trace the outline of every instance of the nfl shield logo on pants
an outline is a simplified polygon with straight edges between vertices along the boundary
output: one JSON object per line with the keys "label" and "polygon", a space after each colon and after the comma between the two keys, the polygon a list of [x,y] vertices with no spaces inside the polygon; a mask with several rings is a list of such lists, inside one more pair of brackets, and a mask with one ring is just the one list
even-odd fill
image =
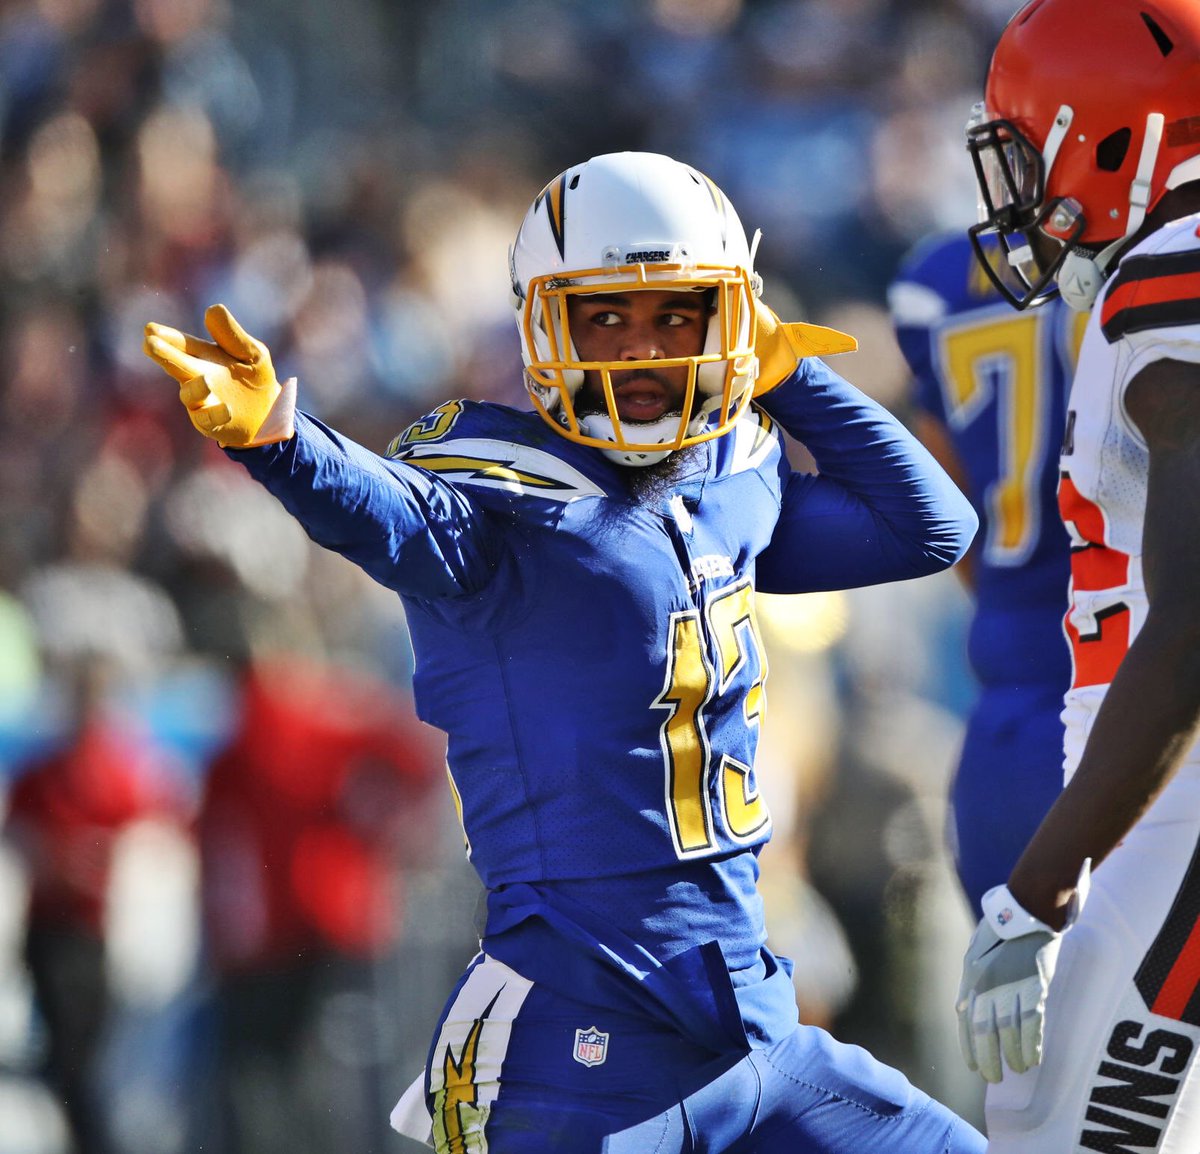
{"label": "nfl shield logo on pants", "polygon": [[599,1031],[593,1026],[587,1029],[576,1029],[573,1056],[576,1061],[588,1067],[594,1066],[604,1063],[606,1059],[609,1034]]}

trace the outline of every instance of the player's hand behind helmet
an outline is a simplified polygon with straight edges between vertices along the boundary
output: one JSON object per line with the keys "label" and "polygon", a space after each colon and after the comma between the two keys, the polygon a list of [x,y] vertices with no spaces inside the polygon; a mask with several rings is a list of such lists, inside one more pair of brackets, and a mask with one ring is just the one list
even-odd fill
{"label": "player's hand behind helmet", "polygon": [[854,351],[858,348],[857,340],[848,334],[823,326],[799,322],[785,323],[760,299],[755,299],[756,323],[755,350],[759,363],[759,373],[754,385],[753,396],[758,397],[772,390],[793,374],[800,360],[810,356],[822,356]]}
{"label": "player's hand behind helmet", "polygon": [[[1000,1083],[1005,1064],[1018,1075],[1041,1063],[1043,1052],[1044,1022],[1048,990],[1056,968],[1063,935],[1030,914],[1016,900],[1005,885],[990,889],[982,899],[983,914],[966,951],[956,1005],[960,1049],[968,1069],[978,1072],[988,1083]],[[1067,920],[1068,928],[1078,914],[1088,889],[1090,862],[1085,862]]]}
{"label": "player's hand behind helmet", "polygon": [[154,322],[146,324],[143,351],[180,384],[179,397],[196,429],[226,448],[246,448],[288,440],[294,433],[296,379],[278,383],[267,345],[247,334],[225,306],[217,303],[206,310],[205,325],[214,340],[208,341]]}

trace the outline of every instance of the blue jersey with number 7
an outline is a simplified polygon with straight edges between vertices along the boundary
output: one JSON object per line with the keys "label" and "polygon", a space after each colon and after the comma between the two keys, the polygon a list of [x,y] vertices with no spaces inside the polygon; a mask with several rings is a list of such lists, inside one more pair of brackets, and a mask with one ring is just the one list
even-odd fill
{"label": "blue jersey with number 7", "polygon": [[966,489],[981,519],[973,557],[975,607],[967,649],[981,688],[970,717],[952,789],[956,866],[968,899],[974,907],[988,888],[1003,881],[1062,786],[1062,698],[1070,680],[1070,655],[1062,630],[1069,579],[1069,541],[1058,512],[1056,492],[1066,400],[1086,319],[1057,300],[1018,312],[992,287],[964,232],[925,239],[906,256],[888,292],[897,341],[913,373],[916,405],[940,424],[967,479]]}

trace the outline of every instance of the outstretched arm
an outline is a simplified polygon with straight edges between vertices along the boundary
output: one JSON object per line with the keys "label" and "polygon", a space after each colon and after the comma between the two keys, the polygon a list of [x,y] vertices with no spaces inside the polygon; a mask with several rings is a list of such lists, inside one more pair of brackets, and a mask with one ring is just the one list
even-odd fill
{"label": "outstretched arm", "polygon": [[451,597],[479,590],[492,578],[501,546],[489,517],[475,510],[461,490],[418,468],[385,459],[342,437],[307,415],[294,412],[296,380],[278,383],[267,346],[246,333],[223,305],[212,305],[204,315],[211,342],[156,323],[146,325],[144,352],[180,384],[180,399],[196,429],[223,447],[278,498],[318,544],[344,555],[389,589],[420,597]]}
{"label": "outstretched arm", "polygon": [[466,493],[433,474],[401,462],[387,460],[339,434],[303,412],[296,413],[295,435],[289,442],[230,454],[283,503],[315,542],[350,559],[381,584],[400,593],[426,598],[453,597],[481,590],[491,580],[503,546],[489,514],[473,507]]}

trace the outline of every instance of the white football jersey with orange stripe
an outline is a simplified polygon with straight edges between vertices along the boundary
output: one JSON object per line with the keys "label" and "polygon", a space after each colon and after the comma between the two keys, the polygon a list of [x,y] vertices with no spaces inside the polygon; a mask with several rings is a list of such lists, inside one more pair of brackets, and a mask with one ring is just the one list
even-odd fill
{"label": "white football jersey with orange stripe", "polygon": [[[1149,456],[1143,438],[1125,410],[1124,398],[1129,382],[1147,365],[1161,358],[1200,362],[1200,215],[1175,221],[1129,251],[1097,302],[1085,335],[1070,398],[1061,459],[1059,507],[1072,541],[1070,606],[1064,625],[1073,657],[1073,679],[1065,700],[1065,773],[1068,780],[1078,765],[1091,725],[1113,675],[1145,619],[1147,607],[1141,556]],[[1200,777],[1200,745],[1191,751],[1180,773]]]}
{"label": "white football jersey with orange stripe", "polygon": [[[1196,748],[1149,809],[1096,869],[1079,918],[1064,936],[1046,1008],[1042,1063],[987,1087],[985,1112],[989,1154],[1087,1154],[1091,1151],[1153,1150],[1157,1154],[1195,1154],[1200,1144],[1200,751]],[[1059,490],[1060,509],[1072,541],[1071,597],[1065,625],[1074,658],[1073,681],[1065,700],[1065,769],[1073,774],[1107,687],[1148,614],[1141,553],[1150,459],[1143,438],[1124,408],[1127,386],[1146,365],[1164,358],[1200,363],[1200,216],[1180,220],[1156,232],[1123,259],[1091,314],[1068,404]]]}

